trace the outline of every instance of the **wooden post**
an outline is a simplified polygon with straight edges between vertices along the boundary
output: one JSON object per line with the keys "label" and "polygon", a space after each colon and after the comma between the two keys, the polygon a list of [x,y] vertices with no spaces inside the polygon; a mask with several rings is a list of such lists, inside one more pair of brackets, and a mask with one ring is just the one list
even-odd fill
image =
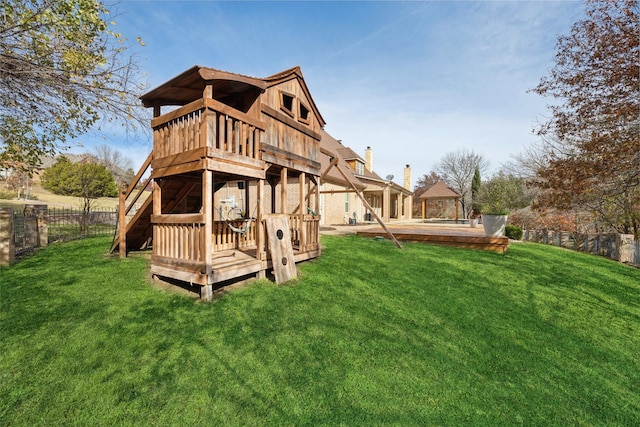
{"label": "wooden post", "polygon": [[207,107],[207,99],[213,99],[213,85],[207,84],[203,92],[203,98],[205,107],[200,127],[200,136],[199,147],[210,147],[217,148],[217,125],[216,114]]}
{"label": "wooden post", "polygon": [[287,175],[288,169],[284,167],[283,167],[281,171],[281,177],[280,181],[281,189],[281,201],[280,212],[286,214],[287,212]]}
{"label": "wooden post", "polygon": [[[162,215],[162,208],[161,210],[162,203],[162,179],[154,179],[153,185],[152,202],[153,206],[152,207],[153,215]],[[162,239],[159,232],[159,226],[152,223],[153,255],[159,255],[160,253],[159,249],[161,245],[166,243],[161,241]]]}
{"label": "wooden post", "polygon": [[213,193],[214,183],[213,172],[210,170],[203,170],[202,199],[202,206],[205,219],[204,230],[204,247],[202,251],[206,267],[205,272],[207,276],[206,285],[202,286],[201,293],[201,299],[205,301],[211,301],[213,297],[213,284],[208,282],[212,276],[212,268],[213,246],[212,242],[213,234]]}
{"label": "wooden post", "polygon": [[0,266],[6,266],[12,264],[15,260],[15,233],[13,219],[13,208],[0,208]]}
{"label": "wooden post", "polygon": [[306,213],[306,173],[302,172],[299,176],[299,189],[300,197],[299,201],[300,207],[300,218],[299,222],[300,232],[299,236],[300,240],[299,244],[300,246],[300,251],[306,252],[307,239],[306,232],[306,226],[304,220]]}
{"label": "wooden post", "polygon": [[[383,229],[387,233],[398,248],[402,249],[402,246],[392,233],[388,229],[384,223],[380,218],[373,210],[373,209],[363,196],[357,189],[357,188],[351,179],[338,167],[336,168],[347,182],[349,183],[354,190],[356,194],[362,201],[365,206]],[[327,154],[331,156],[331,153],[324,153]]]}
{"label": "wooden post", "polygon": [[458,219],[459,211],[458,213],[459,198],[455,198],[455,223],[458,224]]}
{"label": "wooden post", "polygon": [[390,221],[391,215],[391,209],[390,186],[389,184],[384,188],[383,193],[383,221],[388,222]]}
{"label": "wooden post", "polygon": [[125,258],[127,253],[126,240],[126,214],[125,209],[127,188],[126,184],[122,184],[119,195],[118,216],[119,240],[119,254],[120,258]]}
{"label": "wooden post", "polygon": [[[262,261],[266,261],[265,242],[265,233],[263,220],[264,214],[264,205],[263,201],[264,191],[264,180],[260,179],[259,178],[257,188],[257,195],[258,199],[257,202],[258,206],[257,210],[256,227],[256,258]],[[258,278],[264,278],[264,270],[261,270],[258,274]]]}

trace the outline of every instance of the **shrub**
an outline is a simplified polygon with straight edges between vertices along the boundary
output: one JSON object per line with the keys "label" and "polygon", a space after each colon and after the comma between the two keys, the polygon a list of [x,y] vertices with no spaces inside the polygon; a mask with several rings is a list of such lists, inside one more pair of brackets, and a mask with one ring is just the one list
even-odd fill
{"label": "shrub", "polygon": [[522,228],[516,225],[507,225],[505,228],[505,235],[509,238],[513,240],[521,240],[523,235],[523,231]]}
{"label": "shrub", "polygon": [[11,200],[16,198],[17,196],[17,192],[14,192],[6,190],[0,190],[0,199]]}

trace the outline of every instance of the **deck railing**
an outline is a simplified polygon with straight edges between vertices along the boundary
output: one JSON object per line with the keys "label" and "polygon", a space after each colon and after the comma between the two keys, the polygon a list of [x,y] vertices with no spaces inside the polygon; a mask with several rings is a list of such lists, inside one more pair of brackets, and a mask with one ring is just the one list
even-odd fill
{"label": "deck railing", "polygon": [[229,224],[237,229],[244,229],[248,220],[239,219],[232,221],[215,221],[213,228],[213,248],[214,252],[232,249],[247,249],[256,247],[256,221],[252,219],[248,226],[246,233],[239,233],[232,230]]}
{"label": "deck railing", "polygon": [[255,159],[259,158],[259,147],[262,133],[265,129],[265,125],[262,121],[213,99],[200,99],[152,120],[152,125],[154,132],[154,148],[155,158],[159,158],[173,155],[200,148],[209,147],[228,153]]}
{"label": "deck railing", "polygon": [[[154,224],[154,255],[167,258],[186,260],[194,262],[204,262],[204,255],[205,229],[204,224],[192,222],[178,223],[163,222]],[[178,217],[183,215],[170,215]],[[167,214],[165,217],[171,216]]]}
{"label": "deck railing", "polygon": [[317,249],[319,246],[319,217],[305,214],[305,215],[294,214],[289,216],[289,222],[292,244],[302,252]]}

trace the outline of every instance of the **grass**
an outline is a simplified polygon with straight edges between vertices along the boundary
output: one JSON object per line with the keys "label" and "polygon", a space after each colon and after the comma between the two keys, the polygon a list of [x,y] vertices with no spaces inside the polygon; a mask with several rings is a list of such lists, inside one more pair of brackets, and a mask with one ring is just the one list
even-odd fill
{"label": "grass", "polygon": [[[63,207],[81,210],[83,202],[81,198],[77,197],[57,195],[45,190],[38,186],[34,186],[30,191],[30,195],[36,200],[10,200],[0,199],[0,207],[10,208],[22,210],[25,204],[47,204],[51,207]],[[118,207],[118,197],[102,197],[94,200],[92,210],[96,211],[105,210],[112,210]]]}
{"label": "grass", "polygon": [[207,304],[149,286],[146,260],[138,255],[122,260],[106,255],[109,239],[97,238],[53,246],[14,266],[0,270],[0,425],[349,425],[640,425],[640,271],[602,258],[538,244],[512,244],[507,255],[415,244],[398,251],[392,244],[354,237],[323,236],[323,257],[299,266],[300,279],[280,287],[262,280]]}

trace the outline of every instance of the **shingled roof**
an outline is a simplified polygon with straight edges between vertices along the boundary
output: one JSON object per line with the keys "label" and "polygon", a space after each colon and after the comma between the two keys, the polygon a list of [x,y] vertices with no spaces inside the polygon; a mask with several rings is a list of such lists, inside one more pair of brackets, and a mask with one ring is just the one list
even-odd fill
{"label": "shingled roof", "polygon": [[447,186],[444,181],[439,181],[431,187],[420,196],[421,199],[439,199],[458,198],[462,196],[456,191]]}

